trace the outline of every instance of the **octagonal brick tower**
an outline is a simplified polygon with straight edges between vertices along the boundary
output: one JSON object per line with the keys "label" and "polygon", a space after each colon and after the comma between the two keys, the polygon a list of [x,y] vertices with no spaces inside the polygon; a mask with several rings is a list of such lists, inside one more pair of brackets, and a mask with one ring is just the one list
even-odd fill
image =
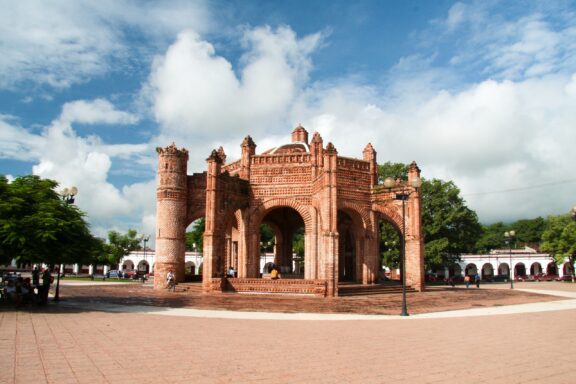
{"label": "octagonal brick tower", "polygon": [[157,152],[159,156],[158,171],[157,198],[156,256],[154,286],[158,288],[164,287],[166,280],[166,275],[170,269],[176,274],[176,281],[182,281],[184,276],[185,235],[187,208],[187,173],[188,151],[184,149],[179,149],[173,144],[165,148],[157,147]]}

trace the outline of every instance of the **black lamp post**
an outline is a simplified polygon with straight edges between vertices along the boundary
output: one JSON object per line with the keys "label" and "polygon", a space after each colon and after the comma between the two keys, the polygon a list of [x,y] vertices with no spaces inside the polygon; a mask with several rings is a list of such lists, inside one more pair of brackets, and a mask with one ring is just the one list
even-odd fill
{"label": "black lamp post", "polygon": [[514,230],[510,230],[512,231],[506,231],[504,234],[506,244],[509,245],[509,258],[510,264],[509,268],[510,284],[510,288],[513,289],[514,287],[513,283],[514,275],[513,277],[512,256],[512,241],[516,238],[516,234]]}
{"label": "black lamp post", "polygon": [[[575,267],[574,263],[575,265],[576,254],[573,253],[572,255],[571,262],[571,267],[572,273],[571,280],[572,278],[572,283],[574,283],[576,279],[575,275],[576,275]],[[576,221],[576,206],[570,210],[572,220]]]}
{"label": "black lamp post", "polygon": [[[70,188],[65,188],[61,191],[59,193],[63,200],[67,204],[73,204],[75,200],[75,196],[77,195],[78,191],[77,187],[74,186]],[[62,265],[60,262],[57,271],[57,280],[56,284],[55,293],[53,300],[57,302],[60,301],[59,294],[59,287]]]}
{"label": "black lamp post", "polygon": [[144,244],[143,255],[144,260],[147,264],[146,254],[147,248],[146,250],[147,244],[148,240],[149,242],[150,235],[146,235],[145,237],[144,235],[142,239]]}
{"label": "black lamp post", "polygon": [[422,183],[421,179],[417,177],[411,180],[410,183],[406,182],[399,182],[388,176],[384,181],[384,186],[389,190],[396,187],[399,187],[399,191],[395,196],[395,200],[402,200],[402,236],[401,265],[402,293],[402,307],[401,316],[409,316],[407,309],[406,290],[406,254],[405,256],[406,248],[406,242],[405,203],[406,201],[412,193],[418,191]]}

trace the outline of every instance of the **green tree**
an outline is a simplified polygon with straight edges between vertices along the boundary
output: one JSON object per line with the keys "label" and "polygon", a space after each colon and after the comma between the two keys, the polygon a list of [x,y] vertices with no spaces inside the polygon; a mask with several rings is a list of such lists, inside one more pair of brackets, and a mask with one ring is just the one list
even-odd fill
{"label": "green tree", "polygon": [[117,265],[123,257],[140,248],[141,236],[138,236],[137,230],[129,229],[125,235],[113,230],[108,232],[108,243],[105,247],[105,256],[101,263],[106,264]]}
{"label": "green tree", "polygon": [[501,222],[482,226],[482,234],[475,246],[476,252],[482,253],[486,253],[494,249],[501,249],[506,247],[504,235],[505,231],[513,230],[516,232],[515,247],[519,245],[537,246],[539,244],[547,222],[543,218],[539,217],[534,219],[522,219],[507,225]]}
{"label": "green tree", "polygon": [[543,233],[546,228],[546,223],[545,219],[541,217],[538,217],[534,219],[525,219],[519,220],[509,226],[509,229],[513,229],[516,231],[517,241],[518,245],[535,245],[540,243]]}
{"label": "green tree", "polygon": [[295,232],[293,236],[292,247],[295,254],[299,257],[304,257],[304,227],[299,227]]}
{"label": "green tree", "polygon": [[482,226],[482,232],[481,236],[476,243],[475,248],[476,252],[483,253],[487,253],[495,249],[502,249],[505,245],[504,232],[510,230],[505,224],[501,222],[496,223]]}
{"label": "green tree", "polygon": [[54,181],[40,178],[36,176],[25,176],[15,179],[12,183],[8,183],[6,177],[0,176],[0,249],[1,264],[6,264],[13,258],[19,263],[45,263],[51,265],[74,263],[81,263],[90,258],[91,248],[93,237],[84,218],[85,214],[74,205],[66,204],[54,190],[59,185]]}
{"label": "green tree", "polygon": [[262,225],[261,223],[259,228],[260,234],[260,241],[264,248],[268,251],[269,251],[274,247],[275,241],[275,235],[273,229],[267,224],[263,223]]}
{"label": "green tree", "polygon": [[426,257],[426,263],[429,268],[452,264],[458,260],[461,253],[472,252],[477,241],[480,237],[482,229],[475,212],[468,208],[460,195],[460,191],[452,181],[446,182],[435,179],[423,182],[421,195],[422,199],[422,217],[424,225],[424,237]]}
{"label": "green tree", "polygon": [[387,162],[378,166],[378,178],[380,183],[382,183],[388,177],[395,179],[407,180],[408,170],[409,166],[402,163],[397,163]]}
{"label": "green tree", "polygon": [[[425,247],[425,261],[427,269],[445,265],[449,265],[458,260],[461,253],[473,251],[475,245],[481,234],[482,229],[475,212],[469,209],[460,195],[460,191],[454,183],[435,179],[431,180],[423,179],[421,189],[423,232]],[[393,252],[385,243],[392,244],[400,239],[395,231],[381,230],[381,250],[387,250],[383,254],[384,263],[393,266],[398,265],[399,253]],[[386,177],[406,179],[408,165],[389,162],[379,166],[379,178],[383,180]]]}
{"label": "green tree", "polygon": [[550,253],[554,258],[557,265],[563,264],[565,258],[569,258],[569,262],[572,267],[572,281],[574,282],[575,279],[573,266],[576,260],[576,221],[572,220],[569,215],[561,215],[557,216],[549,216],[546,223],[546,227],[542,235],[541,251]]}
{"label": "green tree", "polygon": [[205,230],[205,218],[201,218],[197,220],[192,224],[192,229],[190,232],[186,232],[186,250],[191,251],[195,251],[202,252],[203,248],[203,237]]}
{"label": "green tree", "polygon": [[382,220],[380,223],[380,233],[381,243],[380,245],[382,265],[392,268],[400,268],[400,249],[401,251],[400,235],[391,224]]}

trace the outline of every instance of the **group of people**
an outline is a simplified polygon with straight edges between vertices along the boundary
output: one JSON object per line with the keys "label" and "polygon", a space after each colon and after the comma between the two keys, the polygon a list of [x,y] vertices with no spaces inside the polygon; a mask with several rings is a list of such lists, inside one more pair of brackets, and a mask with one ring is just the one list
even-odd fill
{"label": "group of people", "polygon": [[49,267],[41,271],[36,266],[32,271],[32,278],[28,277],[25,278],[20,275],[4,275],[2,278],[1,296],[3,301],[11,303],[17,306],[21,306],[27,304],[36,304],[43,305],[47,303],[49,291],[53,280]]}
{"label": "group of people", "polygon": [[[479,274],[477,272],[473,277],[477,288],[481,287],[480,286],[480,281],[481,279]],[[466,286],[466,288],[469,288],[472,278],[470,275],[466,275],[464,279],[464,282]]]}

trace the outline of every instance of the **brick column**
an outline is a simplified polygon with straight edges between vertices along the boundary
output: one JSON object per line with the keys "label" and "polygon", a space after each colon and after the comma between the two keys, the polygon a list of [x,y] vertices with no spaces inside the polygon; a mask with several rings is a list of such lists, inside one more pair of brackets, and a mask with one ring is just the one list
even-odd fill
{"label": "brick column", "polygon": [[324,152],[323,195],[321,206],[322,224],[323,224],[322,233],[322,247],[324,270],[324,276],[321,276],[327,281],[327,296],[337,296],[338,276],[338,266],[339,254],[338,243],[339,235],[337,229],[337,152],[332,143],[328,143]]}
{"label": "brick column", "polygon": [[155,256],[154,289],[162,289],[165,285],[167,271],[171,270],[176,274],[176,281],[183,281],[184,277],[185,255],[185,237],[187,206],[187,170],[188,152],[184,149],[180,150],[173,144],[165,148],[157,148],[159,159],[157,192],[156,249]]}
{"label": "brick column", "polygon": [[203,291],[208,292],[216,288],[212,283],[212,278],[222,277],[223,272],[224,245],[224,232],[218,227],[222,225],[218,213],[219,209],[218,204],[219,198],[218,177],[220,174],[222,160],[215,149],[207,160],[208,166],[206,185],[206,207],[205,230],[203,240],[203,253],[204,257],[203,266]]}
{"label": "brick column", "polygon": [[310,209],[311,213],[311,223],[309,231],[307,229],[305,236],[305,244],[306,248],[305,252],[304,269],[304,279],[318,279],[318,273],[317,266],[319,261],[318,254],[318,214],[315,208],[311,207]]}
{"label": "brick column", "polygon": [[[419,291],[425,290],[424,271],[424,246],[422,233],[421,210],[421,202],[419,190],[413,190],[406,204],[406,234],[404,235],[406,238],[406,283]],[[408,184],[411,185],[412,180],[420,176],[420,170],[414,161],[409,167],[408,176]]]}

